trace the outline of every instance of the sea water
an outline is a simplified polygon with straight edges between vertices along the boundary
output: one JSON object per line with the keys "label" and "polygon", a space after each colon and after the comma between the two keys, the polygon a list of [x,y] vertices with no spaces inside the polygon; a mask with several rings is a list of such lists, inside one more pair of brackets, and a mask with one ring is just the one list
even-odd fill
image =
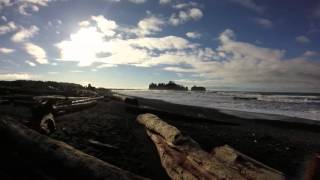
{"label": "sea water", "polygon": [[204,92],[186,91],[148,90],[117,90],[116,92],[132,96],[141,97],[151,99],[158,99],[169,102],[179,104],[206,107],[224,110],[235,110],[239,111],[263,113],[268,114],[283,115],[291,117],[296,117],[320,121],[320,94],[296,93],[288,93],[242,92],[218,91],[208,91]]}

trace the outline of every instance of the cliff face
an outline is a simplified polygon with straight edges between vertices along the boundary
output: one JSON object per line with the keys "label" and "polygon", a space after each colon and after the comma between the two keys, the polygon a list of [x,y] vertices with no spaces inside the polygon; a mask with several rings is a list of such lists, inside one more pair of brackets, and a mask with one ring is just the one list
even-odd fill
{"label": "cliff face", "polygon": [[206,91],[206,88],[204,87],[198,86],[200,87],[194,86],[191,88],[191,91]]}
{"label": "cliff face", "polygon": [[157,83],[159,84],[151,83],[149,86],[149,90],[177,90],[188,91],[188,87],[185,87],[181,85],[177,84],[172,81],[170,81],[166,84],[167,83]]}

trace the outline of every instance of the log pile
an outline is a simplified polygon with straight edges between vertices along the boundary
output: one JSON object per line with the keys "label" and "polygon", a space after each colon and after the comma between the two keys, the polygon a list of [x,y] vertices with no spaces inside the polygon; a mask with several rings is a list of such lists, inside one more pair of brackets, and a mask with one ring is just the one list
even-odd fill
{"label": "log pile", "polygon": [[243,179],[264,180],[270,180],[268,179],[279,180],[284,179],[284,174],[265,165],[237,151],[229,146],[216,147],[211,154],[202,150],[199,144],[189,137],[183,134],[176,128],[168,124],[153,114],[142,114],[137,117],[137,121],[141,124],[145,126],[147,133],[157,148],[161,161],[162,165],[165,169],[168,175],[173,179],[219,179],[235,179],[239,180]]}
{"label": "log pile", "polygon": [[96,101],[104,98],[103,96],[95,97],[71,97],[54,95],[42,96],[20,95],[11,95],[9,96],[4,96],[0,97],[0,103],[11,103],[15,105],[27,105],[31,107],[48,104],[50,103],[50,105],[54,107],[53,108],[51,113],[56,114],[61,114],[75,111],[95,105],[98,102]]}
{"label": "log pile", "polygon": [[97,104],[97,101],[104,98],[103,96],[95,97],[70,97],[55,95],[42,96],[20,95],[11,95],[9,96],[5,96],[1,97],[0,103],[7,103],[7,104],[11,103],[15,105],[27,105],[31,108],[32,114],[32,118],[30,123],[30,127],[42,133],[47,134],[54,132],[56,128],[55,125],[54,117],[60,115],[73,112],[79,111],[93,106]]}
{"label": "log pile", "polygon": [[[0,140],[5,143],[6,147],[2,147],[2,150],[6,148],[11,152],[15,152],[15,154],[20,156],[20,162],[29,162],[31,167],[37,167],[36,170],[45,177],[51,177],[46,179],[86,179],[95,180],[112,179],[133,180],[131,179],[139,180],[146,179],[119,168],[82,152],[60,141],[55,140],[40,134],[20,124],[10,120],[4,119],[0,119]],[[19,167],[19,162],[15,165]]]}

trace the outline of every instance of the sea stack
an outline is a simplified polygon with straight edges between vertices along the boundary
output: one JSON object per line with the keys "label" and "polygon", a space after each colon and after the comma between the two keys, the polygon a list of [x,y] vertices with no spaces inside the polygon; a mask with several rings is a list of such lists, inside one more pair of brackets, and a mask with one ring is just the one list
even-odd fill
{"label": "sea stack", "polygon": [[167,83],[157,83],[159,84],[151,83],[149,86],[149,90],[175,90],[184,91],[188,91],[188,87],[185,87],[181,85],[174,83],[176,82],[170,81],[166,84]]}

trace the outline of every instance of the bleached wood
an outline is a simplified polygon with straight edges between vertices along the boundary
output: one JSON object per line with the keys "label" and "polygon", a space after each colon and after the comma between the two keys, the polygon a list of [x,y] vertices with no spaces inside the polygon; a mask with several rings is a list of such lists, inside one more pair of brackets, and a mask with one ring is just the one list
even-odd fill
{"label": "bleached wood", "polygon": [[161,162],[167,173],[172,179],[234,179],[239,180],[243,179],[260,180],[267,180],[271,179],[276,180],[280,180],[284,179],[284,175],[280,172],[269,167],[249,157],[244,155],[228,146],[217,147],[213,154],[203,151],[198,144],[191,138],[182,134],[180,130],[175,127],[168,124],[153,114],[142,114],[137,117],[137,121],[141,124],[145,126],[147,133],[156,146]]}

